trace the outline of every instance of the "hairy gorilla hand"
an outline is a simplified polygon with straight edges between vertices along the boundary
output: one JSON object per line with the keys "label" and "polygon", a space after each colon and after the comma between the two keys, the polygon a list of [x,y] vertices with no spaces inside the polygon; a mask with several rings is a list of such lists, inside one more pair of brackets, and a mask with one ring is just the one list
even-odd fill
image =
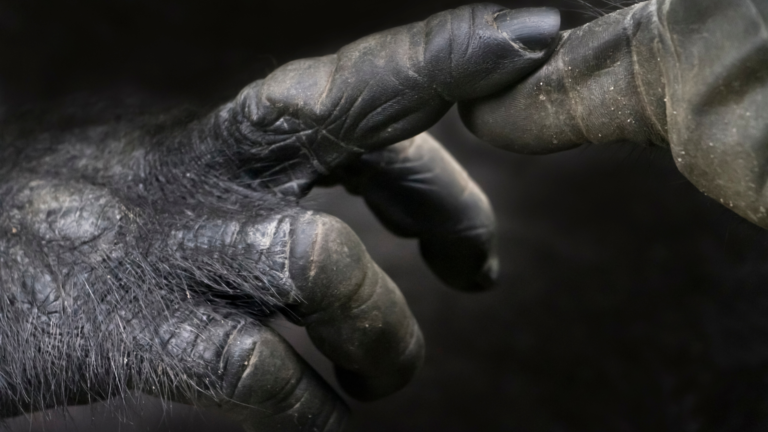
{"label": "hairy gorilla hand", "polygon": [[423,342],[417,325],[397,287],[371,260],[355,234],[337,218],[300,209],[298,202],[315,184],[338,181],[365,198],[382,222],[399,234],[419,238],[425,259],[441,278],[460,289],[479,289],[494,278],[493,216],[485,196],[440,145],[425,134],[386,148],[416,135],[435,123],[455,101],[484,96],[516,82],[544,61],[558,35],[559,14],[551,9],[510,11],[489,3],[439,13],[428,20],[370,36],[347,46],[334,55],[292,62],[244,89],[234,100],[207,114],[148,115],[84,123],[60,114],[57,126],[43,132],[41,123],[4,125],[1,169],[0,308],[0,407],[4,416],[71,403],[85,403],[136,390],[174,400],[221,409],[239,419],[249,430],[338,430],[345,415],[344,404],[277,334],[259,320],[278,310],[305,326],[314,343],[336,366],[340,383],[353,396],[366,400],[384,396],[406,385],[423,359]]}
{"label": "hairy gorilla hand", "polygon": [[546,65],[512,90],[460,106],[464,121],[478,136],[503,148],[525,153],[546,153],[568,149],[586,143],[632,142],[637,144],[669,146],[679,169],[701,190],[756,224],[768,229],[768,193],[766,181],[768,164],[768,0],[651,0],[611,14],[580,28],[563,33],[560,45]]}

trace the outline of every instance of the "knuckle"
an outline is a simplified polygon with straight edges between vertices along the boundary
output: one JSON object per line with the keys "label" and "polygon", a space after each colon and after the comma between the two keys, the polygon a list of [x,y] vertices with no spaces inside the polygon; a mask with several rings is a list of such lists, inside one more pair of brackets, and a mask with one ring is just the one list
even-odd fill
{"label": "knuckle", "polygon": [[366,276],[371,261],[362,243],[352,229],[342,221],[332,216],[318,213],[310,213],[297,218],[294,222],[293,236],[290,249],[291,257],[290,269],[291,277],[297,290],[303,301],[301,306],[307,314],[312,310],[319,310],[329,306],[332,301],[353,296]]}
{"label": "knuckle", "polygon": [[[306,279],[306,282],[311,282],[316,278],[329,276],[336,272],[344,272],[356,267],[367,258],[367,253],[362,243],[352,229],[345,223],[336,217],[320,213],[312,212],[294,219],[293,236],[291,250],[293,263],[298,273],[293,276]],[[325,264],[333,264],[334,269],[326,268]]]}
{"label": "knuckle", "polygon": [[502,70],[508,59],[515,51],[505,37],[495,26],[494,15],[506,9],[492,4],[475,4],[443,12],[429,18],[426,22],[426,36],[424,42],[424,59],[426,74],[437,90],[445,99],[453,101],[477,97],[482,82],[493,76],[496,70]]}
{"label": "knuckle", "polygon": [[[336,87],[332,86],[337,66],[338,59],[335,54],[311,59],[295,60],[281,67],[267,77],[264,81],[258,99],[251,102],[259,102],[270,108],[262,114],[272,114],[272,116],[282,116],[303,117],[311,119],[319,123],[325,119],[334,106],[333,102],[339,96]],[[271,125],[278,126],[270,116],[266,116],[263,120],[269,122],[263,126]],[[300,132],[295,130],[291,132]]]}
{"label": "knuckle", "polygon": [[246,425],[266,429],[286,427],[291,424],[307,431],[333,431],[340,430],[346,417],[345,406],[318,376],[306,367],[287,343],[274,332],[253,326],[245,326],[231,339],[222,361],[228,365],[225,379],[229,382],[223,405],[225,410],[243,419]]}
{"label": "knuckle", "polygon": [[292,352],[279,337],[271,332],[250,325],[239,329],[228,341],[222,357],[222,367],[224,371],[224,385],[225,393],[237,405],[243,404],[264,407],[278,407],[295,394],[303,373]]}
{"label": "knuckle", "polygon": [[92,241],[115,229],[124,215],[125,210],[111,194],[104,189],[84,184],[70,183],[61,183],[36,180],[28,182],[12,199],[5,216],[16,229],[27,231],[41,240],[59,242],[74,246]]}
{"label": "knuckle", "polygon": [[295,294],[289,274],[288,252],[290,244],[291,217],[278,213],[256,221],[248,221],[244,218],[230,219],[213,218],[200,220],[196,218],[184,221],[170,232],[167,237],[159,240],[157,253],[159,258],[181,274],[187,275],[190,289],[227,301],[229,305],[244,302],[238,305],[238,310],[247,310],[251,316],[267,315],[283,304],[293,302]]}
{"label": "knuckle", "polygon": [[282,423],[289,423],[301,426],[302,430],[315,431],[340,430],[346,416],[346,408],[331,389],[312,371],[308,369],[297,355],[283,339],[271,331],[258,331],[258,335],[247,351],[247,356],[237,355],[233,361],[242,363],[246,369],[237,372],[234,389],[226,409],[245,418],[246,423],[263,426],[268,424],[274,427]]}

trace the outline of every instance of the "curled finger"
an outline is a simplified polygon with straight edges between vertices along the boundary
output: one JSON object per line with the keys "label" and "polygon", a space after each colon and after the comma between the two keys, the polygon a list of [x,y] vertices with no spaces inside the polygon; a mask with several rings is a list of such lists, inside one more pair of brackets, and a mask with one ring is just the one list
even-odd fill
{"label": "curled finger", "polygon": [[429,266],[444,282],[453,287],[466,290],[481,290],[489,287],[495,282],[498,271],[498,259],[496,251],[496,225],[493,210],[485,194],[443,146],[426,132],[411,139],[362,156],[359,160],[344,167],[337,175],[341,182],[353,193],[361,195],[374,213],[388,229],[400,236],[419,238],[422,255]]}

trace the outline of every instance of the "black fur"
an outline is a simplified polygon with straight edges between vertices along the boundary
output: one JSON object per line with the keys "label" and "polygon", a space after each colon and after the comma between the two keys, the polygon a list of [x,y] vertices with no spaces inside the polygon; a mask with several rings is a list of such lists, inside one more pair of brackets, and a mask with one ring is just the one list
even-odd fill
{"label": "black fur", "polygon": [[[296,202],[242,187],[242,179],[217,162],[177,163],[168,148],[177,144],[195,147],[210,119],[201,111],[179,110],[174,112],[140,111],[139,107],[106,110],[98,103],[86,110],[52,108],[50,116],[38,111],[8,116],[3,128],[0,173],[1,226],[0,239],[0,286],[4,287],[0,307],[0,415],[5,417],[75,402],[94,401],[136,389],[166,397],[171,392],[216,392],[215,372],[185,356],[174,355],[167,345],[181,323],[204,325],[205,321],[240,313],[259,318],[270,314],[294,293],[278,267],[284,245],[275,244],[268,250],[252,250],[237,243],[224,244],[200,227],[218,226],[234,230],[279,212],[289,212]],[[88,106],[81,103],[66,102],[65,107]]]}

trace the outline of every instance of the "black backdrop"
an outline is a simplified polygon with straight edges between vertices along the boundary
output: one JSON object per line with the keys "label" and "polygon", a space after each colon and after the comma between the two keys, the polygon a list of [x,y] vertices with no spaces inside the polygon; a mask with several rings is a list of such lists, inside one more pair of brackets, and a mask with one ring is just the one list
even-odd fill
{"label": "black backdrop", "polygon": [[[768,236],[696,191],[676,170],[666,151],[623,146],[585,147],[558,155],[535,157],[507,154],[480,143],[463,130],[454,112],[432,129],[488,193],[500,219],[502,270],[499,287],[493,292],[474,295],[453,292],[442,286],[426,269],[413,242],[395,238],[380,227],[361,202],[336,189],[316,191],[307,204],[340,216],[355,228],[374,257],[402,288],[424,330],[428,347],[427,363],[412,385],[398,394],[373,404],[354,404],[349,431],[763,431],[768,399],[768,298],[764,285],[768,275]],[[117,95],[144,94],[162,101],[213,103],[234,94],[241,86],[293,58],[325,54],[364,34],[425,17],[434,12],[462,4],[459,0],[390,1],[222,0],[209,2],[174,0],[0,1],[0,103],[10,107],[39,104],[81,92],[106,92],[119,103]],[[10,421],[4,428],[16,431],[240,431],[219,417],[145,398],[120,409],[110,406],[72,408],[65,416],[44,413]],[[506,6],[550,5],[564,8],[564,26],[575,26],[592,18],[575,0],[507,0]],[[328,363],[314,353],[299,329],[275,323],[321,371],[328,373]]]}

